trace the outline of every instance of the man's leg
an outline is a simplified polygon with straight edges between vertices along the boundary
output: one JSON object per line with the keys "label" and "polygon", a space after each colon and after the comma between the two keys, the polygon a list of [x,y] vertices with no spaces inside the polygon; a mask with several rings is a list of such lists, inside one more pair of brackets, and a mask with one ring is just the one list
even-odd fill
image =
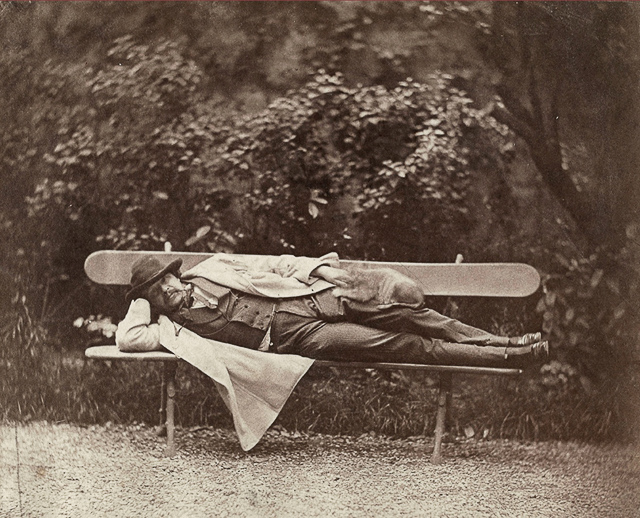
{"label": "man's leg", "polygon": [[277,346],[277,352],[296,354],[317,359],[340,361],[387,362],[505,367],[523,367],[532,360],[531,346],[509,348],[509,357],[505,361],[505,348],[490,346],[479,347],[475,345],[449,342],[408,333],[387,331],[349,322],[330,323],[287,313],[278,313],[273,321],[272,335]]}
{"label": "man's leg", "polygon": [[[509,343],[509,338],[495,335],[481,329],[471,326],[427,308],[417,309],[401,306],[379,309],[376,305],[356,302],[341,298],[340,305],[344,320],[387,331],[416,334],[428,338],[433,338],[455,343],[487,346],[506,347]],[[330,305],[327,309],[329,318],[334,310]],[[325,303],[321,309],[324,310],[327,305]]]}

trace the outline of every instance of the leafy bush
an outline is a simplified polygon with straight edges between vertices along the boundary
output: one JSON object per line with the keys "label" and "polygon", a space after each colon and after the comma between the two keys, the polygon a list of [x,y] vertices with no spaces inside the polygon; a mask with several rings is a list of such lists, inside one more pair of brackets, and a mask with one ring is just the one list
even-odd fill
{"label": "leafy bush", "polygon": [[[207,180],[224,186],[233,192],[240,208],[241,246],[252,251],[270,253],[293,250],[300,254],[315,254],[333,248],[363,258],[416,259],[443,257],[457,246],[453,234],[463,240],[469,221],[464,201],[469,178],[478,168],[478,156],[498,158],[506,129],[471,106],[471,99],[452,85],[452,77],[435,74],[427,85],[408,80],[391,89],[380,86],[348,88],[339,74],[331,75],[321,72],[303,87],[272,103],[266,111],[217,128],[211,152],[207,156]],[[482,141],[477,134],[491,134]]]}
{"label": "leafy bush", "polygon": [[577,369],[580,382],[587,393],[596,389],[594,385],[613,379],[618,374],[625,372],[637,357],[638,329],[638,308],[637,303],[640,298],[640,279],[631,264],[627,264],[624,255],[626,249],[622,249],[615,257],[611,252],[603,250],[589,256],[567,259],[559,250],[554,257],[553,273],[543,274],[543,294],[538,302],[536,310],[542,317],[542,327],[556,349],[556,359]]}
{"label": "leafy bush", "polygon": [[86,69],[84,76],[90,107],[83,120],[71,125],[62,125],[58,130],[58,142],[53,150],[44,157],[49,164],[49,170],[28,201],[31,216],[62,225],[71,225],[78,220],[91,228],[84,238],[95,239],[103,246],[115,248],[158,248],[166,240],[184,241],[188,236],[190,217],[190,175],[197,173],[200,167],[199,153],[205,134],[188,110],[198,101],[196,90],[202,74],[194,63],[183,58],[176,43],[162,42],[152,49],[146,45],[135,45],[130,38],[120,38],[108,52],[109,60],[98,70]]}

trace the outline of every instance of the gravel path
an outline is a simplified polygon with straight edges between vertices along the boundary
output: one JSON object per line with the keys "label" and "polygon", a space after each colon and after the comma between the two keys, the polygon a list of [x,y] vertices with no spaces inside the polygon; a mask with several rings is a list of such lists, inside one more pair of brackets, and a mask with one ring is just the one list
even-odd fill
{"label": "gravel path", "polygon": [[0,424],[0,516],[19,517],[251,517],[491,516],[556,517],[640,517],[640,451],[635,447],[578,445],[571,443],[522,444],[504,441],[471,441],[445,445],[445,463],[435,466],[428,462],[431,438],[395,441],[373,437],[349,438],[312,435],[306,436],[271,431],[249,455],[241,451],[232,432],[205,429],[177,430],[179,453],[172,459],[162,457],[162,443],[149,428],[138,426],[82,427],[41,423],[19,426]]}

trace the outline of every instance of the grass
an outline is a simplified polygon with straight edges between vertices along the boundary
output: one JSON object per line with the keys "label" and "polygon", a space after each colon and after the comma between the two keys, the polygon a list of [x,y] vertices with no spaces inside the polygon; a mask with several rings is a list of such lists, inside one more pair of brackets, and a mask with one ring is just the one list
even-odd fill
{"label": "grass", "polygon": [[[450,432],[456,436],[529,440],[566,440],[605,441],[638,437],[633,415],[640,415],[640,405],[632,405],[620,395],[634,388],[637,379],[629,386],[588,394],[577,385],[549,387],[542,385],[536,371],[515,379],[464,375],[455,376],[452,410],[449,421]],[[85,359],[81,351],[65,352],[49,350],[21,365],[0,363],[0,418],[27,421],[34,419],[90,424],[142,422],[150,425],[157,424],[161,381],[160,366],[131,362],[98,362]],[[429,372],[357,371],[313,367],[301,381],[276,422],[287,430],[343,435],[376,434],[397,437],[432,435],[435,423],[437,377]],[[184,426],[204,425],[227,428],[232,426],[231,418],[209,379],[188,365],[180,364],[178,371],[177,424]]]}

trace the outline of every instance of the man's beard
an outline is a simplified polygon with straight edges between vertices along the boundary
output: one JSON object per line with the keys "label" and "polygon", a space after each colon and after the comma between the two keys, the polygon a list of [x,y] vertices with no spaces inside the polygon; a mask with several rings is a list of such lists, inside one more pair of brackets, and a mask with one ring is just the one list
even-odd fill
{"label": "man's beard", "polygon": [[169,287],[165,293],[165,297],[168,297],[167,303],[167,307],[168,307],[175,294],[180,294],[180,303],[175,307],[172,306],[171,312],[179,311],[181,309],[185,308],[189,308],[192,304],[193,296],[192,298],[193,288],[191,285],[185,285],[184,288],[180,289],[172,287]]}

